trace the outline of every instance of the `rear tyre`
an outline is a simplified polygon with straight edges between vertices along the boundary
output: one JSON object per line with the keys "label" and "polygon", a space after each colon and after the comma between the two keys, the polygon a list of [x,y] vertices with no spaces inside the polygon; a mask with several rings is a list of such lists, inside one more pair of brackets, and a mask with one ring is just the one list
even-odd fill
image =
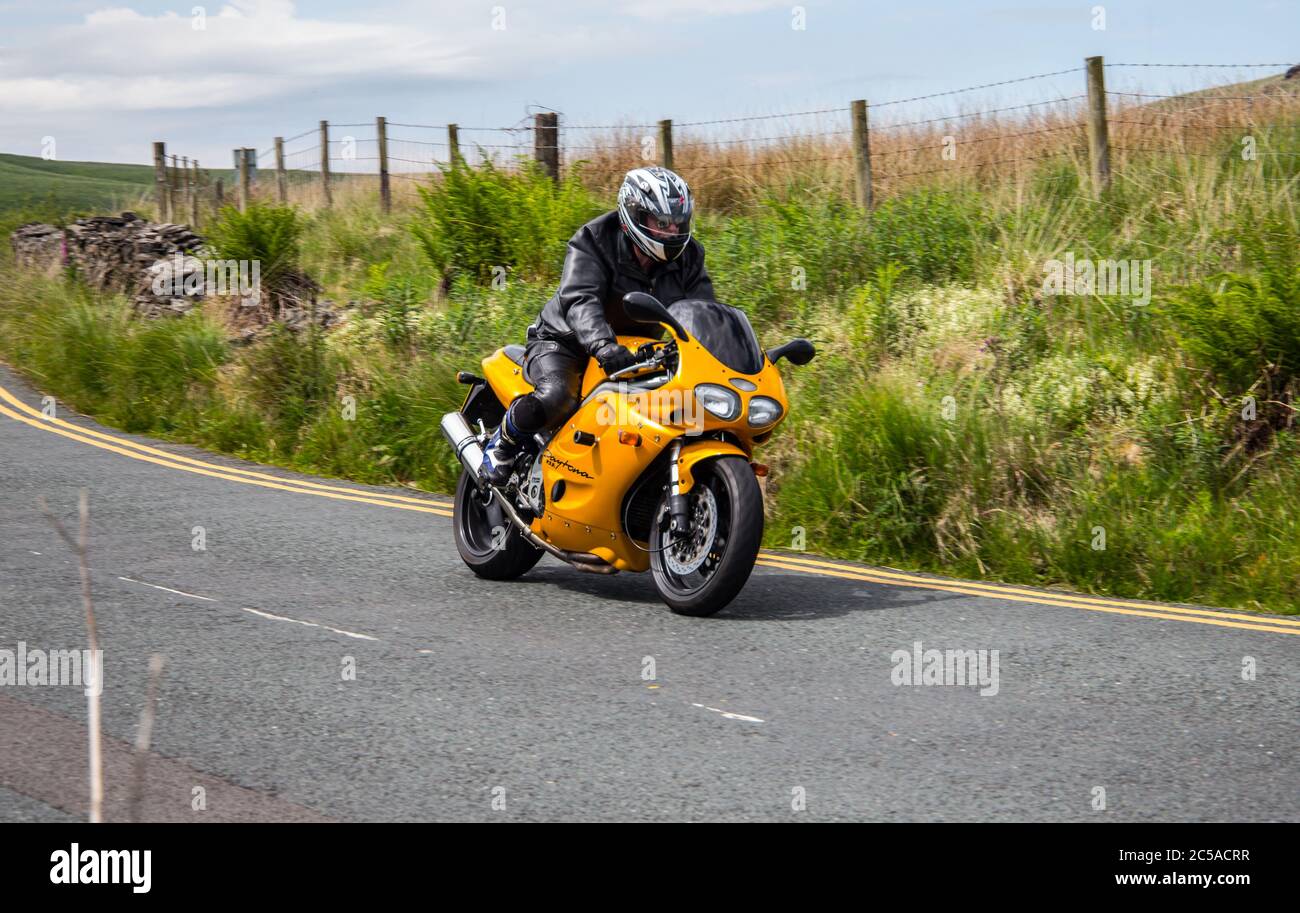
{"label": "rear tyre", "polygon": [[525,540],[506,515],[494,494],[484,496],[466,473],[462,471],[455,494],[453,524],[456,547],[464,563],[479,577],[492,580],[511,580],[527,572],[539,561],[543,553]]}
{"label": "rear tyre", "polygon": [[658,508],[651,561],[652,573],[661,598],[675,613],[692,616],[709,616],[726,606],[739,592],[752,572],[762,538],[764,523],[762,493],[748,461],[736,456],[723,456],[699,465],[693,470],[695,482],[687,497],[692,524],[692,535],[676,540],[667,529],[668,502],[666,494]]}

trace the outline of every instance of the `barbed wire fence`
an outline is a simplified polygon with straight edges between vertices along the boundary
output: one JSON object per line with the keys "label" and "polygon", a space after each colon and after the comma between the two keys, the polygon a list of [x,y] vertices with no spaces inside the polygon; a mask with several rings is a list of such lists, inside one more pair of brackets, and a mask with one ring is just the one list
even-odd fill
{"label": "barbed wire fence", "polygon": [[[762,181],[816,177],[866,210],[917,180],[1021,178],[1045,161],[1057,161],[1087,171],[1093,193],[1100,196],[1136,153],[1173,152],[1191,157],[1224,155],[1224,131],[1240,130],[1242,158],[1262,162],[1260,184],[1296,189],[1300,172],[1300,148],[1259,148],[1255,127],[1300,112],[1300,71],[1286,63],[1225,64],[1109,63],[1095,56],[1077,67],[884,101],[855,100],[844,106],[674,122],[667,119],[649,123],[569,123],[559,111],[537,108],[510,126],[474,126],[387,121],[320,124],[264,148],[235,149],[231,189],[187,159],[168,161],[164,143],[154,143],[159,209],[166,218],[199,220],[203,195],[216,207],[230,190],[241,208],[255,197],[327,207],[342,195],[376,197],[387,212],[395,194],[408,196],[457,165],[506,169],[537,168],[557,182],[565,172],[593,189],[612,190],[631,167],[659,163],[684,173],[700,196],[732,199],[755,189]],[[1253,82],[1164,94],[1107,87],[1106,79],[1157,69],[1188,71],[1286,70],[1295,83],[1269,77]],[[1044,91],[1038,100],[983,108],[964,105],[976,93],[1041,85]],[[957,105],[957,109],[918,118],[919,106]]]}

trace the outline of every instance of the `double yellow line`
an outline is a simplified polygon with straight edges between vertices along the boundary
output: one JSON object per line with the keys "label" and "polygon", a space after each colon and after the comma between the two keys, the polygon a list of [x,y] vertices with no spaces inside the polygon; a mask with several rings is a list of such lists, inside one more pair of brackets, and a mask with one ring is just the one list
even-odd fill
{"label": "double yellow line", "polygon": [[[1188,608],[1158,603],[1120,601],[999,584],[949,580],[809,558],[765,549],[759,554],[758,566],[847,580],[931,590],[1040,605],[1051,605],[1115,614],[1287,634],[1300,635],[1300,619]],[[452,517],[451,505],[444,501],[365,491],[342,486],[293,479],[201,461],[49,417],[0,387],[0,414],[36,428],[127,457],[186,472],[277,490]]]}
{"label": "double yellow line", "polygon": [[1053,605],[1116,614],[1288,634],[1300,635],[1300,619],[1296,619],[1182,607],[1159,603],[1119,601],[1005,585],[941,579],[873,568],[867,568],[795,556],[780,552],[762,551],[757,563],[762,566],[880,584],[921,588],[967,595],[1044,605]]}
{"label": "double yellow line", "polygon": [[75,425],[58,418],[50,417],[21,401],[5,388],[0,387],[0,413],[30,426],[124,456],[177,470],[271,489],[435,514],[447,517],[452,517],[450,504],[429,499],[365,491],[348,487],[291,479],[235,467],[223,466],[168,452],[136,442]]}

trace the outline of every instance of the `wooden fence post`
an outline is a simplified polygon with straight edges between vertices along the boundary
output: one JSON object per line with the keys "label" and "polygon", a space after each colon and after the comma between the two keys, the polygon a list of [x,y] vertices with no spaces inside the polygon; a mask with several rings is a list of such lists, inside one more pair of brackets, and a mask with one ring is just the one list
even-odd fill
{"label": "wooden fence post", "polygon": [[166,161],[165,142],[153,142],[153,150],[155,181],[155,194],[157,210],[157,218],[163,222],[168,221],[168,205],[169,201],[167,189]]}
{"label": "wooden fence post", "polygon": [[449,153],[449,162],[452,168],[460,165],[460,152],[458,136],[458,124],[447,124],[447,130]]}
{"label": "wooden fence post", "polygon": [[867,106],[866,100],[855,100],[851,102],[852,140],[856,182],[857,203],[865,212],[870,212],[874,206]]}
{"label": "wooden fence post", "polygon": [[386,127],[386,117],[378,116],[376,120],[381,206],[383,212],[388,214],[391,210],[391,195]]}
{"label": "wooden fence post", "polygon": [[182,214],[188,214],[191,207],[191,199],[192,189],[190,181],[189,169],[189,159],[187,155],[180,158],[180,165],[178,175],[179,183],[183,205]]}
{"label": "wooden fence post", "polygon": [[191,227],[197,231],[200,223],[200,208],[199,204],[200,188],[199,160],[195,159],[191,163],[190,185],[191,189],[189,202]]}
{"label": "wooden fence post", "polygon": [[1095,194],[1099,195],[1109,188],[1111,181],[1110,155],[1107,123],[1103,56],[1086,57],[1087,89],[1087,128],[1093,189]]}
{"label": "wooden fence post", "polygon": [[551,112],[535,114],[534,137],[534,156],[544,173],[554,181],[559,181],[558,114]]}
{"label": "wooden fence post", "polygon": [[282,137],[275,137],[274,143],[277,191],[278,201],[282,204],[287,203],[287,176],[285,171],[284,154],[284,142]]}
{"label": "wooden fence post", "polygon": [[224,206],[224,179],[220,178],[216,179],[213,189],[213,208],[215,214]]}
{"label": "wooden fence post", "polygon": [[183,206],[181,205],[180,190],[179,157],[172,154],[169,178],[169,222],[176,222],[183,217]]}
{"label": "wooden fence post", "polygon": [[673,170],[672,119],[665,119],[658,122],[658,163],[669,170]]}
{"label": "wooden fence post", "polygon": [[330,185],[329,146],[329,129],[327,120],[320,120],[320,134],[319,140],[321,157],[320,166],[321,184],[325,207],[332,206],[332,197]]}
{"label": "wooden fence post", "polygon": [[238,167],[237,203],[240,212],[246,212],[250,199],[250,177],[246,149],[240,147],[236,152]]}

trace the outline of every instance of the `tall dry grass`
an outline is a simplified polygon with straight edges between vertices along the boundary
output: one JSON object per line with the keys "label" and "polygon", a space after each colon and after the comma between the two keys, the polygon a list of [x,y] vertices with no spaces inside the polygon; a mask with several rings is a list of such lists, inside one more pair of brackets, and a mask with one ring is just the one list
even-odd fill
{"label": "tall dry grass", "polygon": [[[1075,170],[1084,183],[1090,178],[1083,95],[1048,102],[960,109],[951,114],[935,110],[871,124],[870,145],[875,200],[888,200],[920,187],[977,185],[1021,193],[1039,163],[1048,159]],[[730,213],[765,197],[814,192],[848,200],[855,194],[855,168],[847,110],[802,121],[798,118],[739,119],[735,122],[674,129],[674,167],[689,181],[702,207]],[[1286,83],[1265,79],[1246,96],[1222,89],[1169,97],[1131,93],[1107,93],[1112,169],[1121,175],[1136,153],[1176,152],[1189,158],[1223,152],[1225,138],[1240,138],[1267,127],[1296,120],[1300,112],[1300,91]],[[625,171],[654,161],[654,129],[632,126],[562,132],[562,172],[578,176],[588,190],[612,198]],[[406,164],[391,174],[392,207],[399,215],[411,212],[419,203],[417,187],[440,176],[435,165],[424,171]],[[335,206],[346,207],[359,198],[378,194],[378,174],[334,174],[330,187]],[[288,202],[310,212],[324,208],[325,199],[317,172],[290,171]],[[472,165],[483,157],[504,168],[518,167],[527,160],[465,144],[461,152]],[[274,171],[263,170],[255,187],[255,197],[270,202],[276,198]],[[1259,150],[1266,155],[1288,150]]]}

